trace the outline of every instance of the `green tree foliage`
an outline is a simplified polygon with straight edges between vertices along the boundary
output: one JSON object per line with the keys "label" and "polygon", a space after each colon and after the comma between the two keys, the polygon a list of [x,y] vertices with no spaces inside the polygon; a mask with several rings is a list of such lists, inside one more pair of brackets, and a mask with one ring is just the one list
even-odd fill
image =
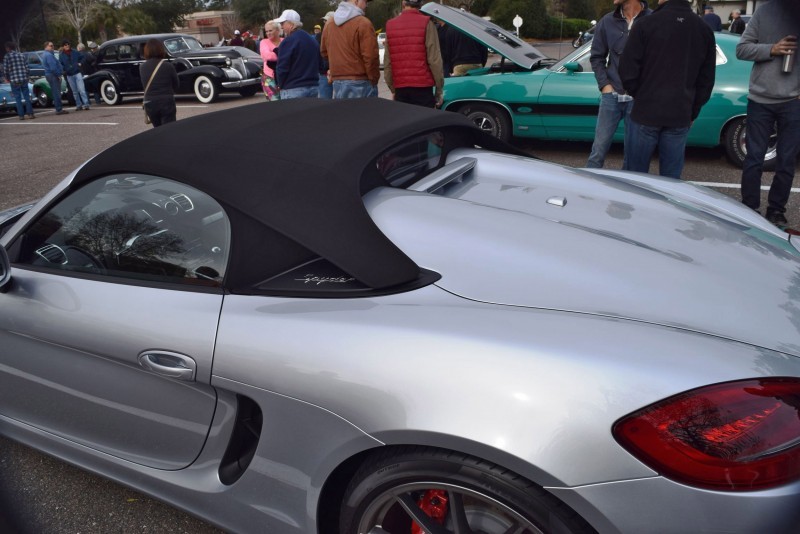
{"label": "green tree foliage", "polygon": [[594,18],[594,6],[590,4],[590,0],[565,0],[565,8],[564,13],[565,17],[577,19],[590,19]]}
{"label": "green tree foliage", "polygon": [[471,12],[481,17],[488,16],[494,5],[502,2],[505,0],[475,0],[472,4],[471,8]]}
{"label": "green tree foliage", "polygon": [[494,23],[503,28],[509,29],[513,29],[513,19],[518,14],[523,20],[523,24],[520,28],[520,36],[529,38],[540,37],[548,33],[549,16],[546,9],[545,0],[510,0],[496,2],[491,13],[491,17]]}
{"label": "green tree foliage", "polygon": [[154,22],[153,32],[172,32],[176,26],[183,26],[184,16],[195,11],[203,5],[194,0],[142,0],[138,3],[130,7],[137,8]]}
{"label": "green tree foliage", "polygon": [[385,31],[387,21],[399,14],[401,10],[400,2],[392,0],[374,0],[369,3],[366,11],[366,15],[372,22],[377,32],[378,31]]}

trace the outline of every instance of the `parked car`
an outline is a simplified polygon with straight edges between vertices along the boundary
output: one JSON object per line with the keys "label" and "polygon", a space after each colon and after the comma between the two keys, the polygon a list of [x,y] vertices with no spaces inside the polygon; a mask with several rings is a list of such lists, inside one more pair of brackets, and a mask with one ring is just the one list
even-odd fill
{"label": "parked car", "polygon": [[[508,140],[514,136],[546,139],[590,141],[594,138],[600,95],[590,63],[591,44],[587,44],[557,62],[546,57],[535,47],[481,18],[454,8],[428,2],[422,10],[445,21],[495,50],[502,56],[502,61],[483,69],[471,71],[467,77],[449,78],[445,81],[443,109],[464,113],[478,125],[501,139]],[[745,128],[749,74],[753,63],[738,60],[734,52],[740,36],[715,32],[717,56],[716,81],[711,98],[691,127],[687,141],[689,145],[711,147],[722,145],[729,160],[740,168],[746,155]],[[765,167],[770,168],[774,165],[775,143],[774,139],[765,158]],[[618,143],[623,141],[623,127],[621,123],[614,138]]]}
{"label": "parked car", "polygon": [[27,60],[31,78],[37,78],[44,77],[45,75],[43,64],[43,56],[46,52],[42,50],[37,51],[27,51],[23,53]]}
{"label": "parked car", "polygon": [[[46,78],[41,77],[35,80],[33,84],[32,94],[36,104],[40,107],[49,107],[53,106],[52,88]],[[69,89],[66,79],[62,77],[61,84],[61,94],[62,102],[66,104],[74,105],[75,102],[74,97]]]}
{"label": "parked car", "polygon": [[[281,534],[431,533],[652,532],[792,533],[800,522],[800,295],[800,251],[796,240],[732,198],[689,183],[624,171],[574,169],[537,160],[475,128],[465,116],[381,99],[336,100],[301,99],[238,107],[185,119],[126,139],[86,162],[37,203],[0,216],[0,434],[164,500],[230,531]],[[267,143],[258,135],[209,135],[232,129],[257,133],[279,123],[283,129]],[[268,161],[268,172],[231,172],[232,154],[239,168],[260,168]]]}
{"label": "parked car", "polygon": [[[16,113],[16,99],[12,93],[10,83],[0,83],[0,113],[4,113],[9,112]],[[33,87],[29,82],[29,88],[33,95]],[[3,79],[1,75],[0,79]]]}
{"label": "parked car", "polygon": [[[34,98],[34,103],[40,107],[49,107],[53,105],[52,93],[50,85],[45,76],[43,64],[43,55],[45,52],[40,50],[23,52],[28,61],[31,80],[33,84],[31,93]],[[74,98],[70,90],[66,79],[62,76],[61,89],[62,101],[74,106]],[[56,57],[58,57],[58,52],[56,52]]]}
{"label": "parked car", "polygon": [[164,42],[169,60],[177,70],[180,83],[179,94],[194,94],[201,103],[210,103],[217,99],[221,92],[235,91],[246,97],[252,96],[260,90],[260,74],[263,64],[260,55],[246,48],[225,46],[206,48],[192,36],[179,34],[159,34],[127,37],[104,42],[98,50],[97,72],[85,78],[99,80],[101,97],[107,105],[118,105],[126,95],[142,95],[144,88],[139,75],[139,65],[144,62],[143,48],[148,39],[155,38]]}

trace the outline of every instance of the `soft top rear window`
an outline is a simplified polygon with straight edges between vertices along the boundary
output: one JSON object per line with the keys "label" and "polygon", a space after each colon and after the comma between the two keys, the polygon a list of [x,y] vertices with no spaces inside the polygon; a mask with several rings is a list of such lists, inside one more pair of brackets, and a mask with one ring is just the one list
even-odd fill
{"label": "soft top rear window", "polygon": [[377,172],[393,187],[402,187],[415,182],[433,170],[441,165],[443,156],[444,134],[440,130],[411,138],[390,149],[376,159]]}

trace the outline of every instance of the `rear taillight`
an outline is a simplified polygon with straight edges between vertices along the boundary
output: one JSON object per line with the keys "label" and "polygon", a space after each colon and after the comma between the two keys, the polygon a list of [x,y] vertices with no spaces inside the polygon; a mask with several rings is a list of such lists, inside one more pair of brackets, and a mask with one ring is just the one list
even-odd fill
{"label": "rear taillight", "polygon": [[724,491],[749,491],[777,486],[800,478],[800,378],[770,378],[725,383],[696,389],[664,400],[627,416],[615,423],[612,431],[616,440],[635,457],[665,477],[693,486]]}

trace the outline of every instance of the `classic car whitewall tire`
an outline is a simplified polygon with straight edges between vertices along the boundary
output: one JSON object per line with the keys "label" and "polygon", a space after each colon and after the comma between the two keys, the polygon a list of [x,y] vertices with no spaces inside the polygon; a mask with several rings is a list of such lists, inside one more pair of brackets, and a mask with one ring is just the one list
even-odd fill
{"label": "classic car whitewall tire", "polygon": [[495,104],[475,103],[462,106],[459,111],[466,116],[480,129],[506,142],[510,141],[511,137],[511,121],[505,110]]}
{"label": "classic car whitewall tire", "polygon": [[198,101],[205,104],[213,102],[216,100],[219,94],[219,89],[217,86],[215,81],[210,77],[206,75],[199,75],[194,82],[194,92]]}
{"label": "classic car whitewall tire", "polygon": [[[723,138],[724,147],[728,158],[733,164],[741,168],[747,153],[745,140],[746,136],[746,120],[743,116],[731,121],[726,128]],[[769,143],[762,170],[765,171],[772,171],[775,167],[777,137],[777,133],[773,133]]]}
{"label": "classic car whitewall tire", "polygon": [[[592,528],[573,511],[533,483],[505,469],[471,456],[441,449],[422,447],[405,447],[375,454],[355,474],[346,492],[340,517],[340,534],[349,534],[380,532],[390,534],[410,532],[409,525],[413,520],[428,533],[437,527],[419,504],[423,499],[440,506],[444,499],[444,523],[437,532],[480,532],[485,534],[570,532],[574,533],[595,532]],[[429,521],[429,528],[425,528],[424,521]]]}
{"label": "classic car whitewall tire", "polygon": [[101,99],[108,105],[117,105],[122,103],[122,98],[114,82],[109,79],[101,80],[100,89]]}

